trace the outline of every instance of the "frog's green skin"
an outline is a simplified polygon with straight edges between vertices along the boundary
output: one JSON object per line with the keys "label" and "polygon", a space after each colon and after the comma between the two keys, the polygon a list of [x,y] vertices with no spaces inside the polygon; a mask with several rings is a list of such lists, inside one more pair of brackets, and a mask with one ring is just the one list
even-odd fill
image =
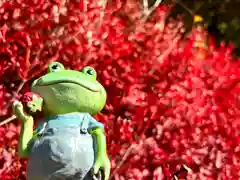
{"label": "frog's green skin", "polygon": [[[86,67],[81,71],[70,70],[66,70],[63,65],[57,62],[49,63],[48,73],[33,82],[31,87],[31,91],[40,95],[42,99],[36,99],[34,108],[33,106],[29,107],[32,111],[41,110],[43,111],[45,116],[51,116],[75,112],[87,112],[92,115],[96,114],[102,110],[106,102],[106,93],[104,88],[96,79],[96,71],[90,67]],[[25,113],[23,109],[23,105],[18,101],[16,101],[13,106],[14,112],[18,118],[22,121],[22,125],[20,138],[19,145],[19,153],[21,157],[28,157],[29,153],[29,149],[28,144],[33,139],[34,135],[33,127],[34,121],[33,117]],[[98,151],[94,168],[94,172],[96,175],[100,168],[104,170],[105,179],[109,179],[110,169],[110,162],[107,155],[106,148],[106,141],[104,133],[101,128],[98,128],[89,133],[96,136],[97,146]]]}

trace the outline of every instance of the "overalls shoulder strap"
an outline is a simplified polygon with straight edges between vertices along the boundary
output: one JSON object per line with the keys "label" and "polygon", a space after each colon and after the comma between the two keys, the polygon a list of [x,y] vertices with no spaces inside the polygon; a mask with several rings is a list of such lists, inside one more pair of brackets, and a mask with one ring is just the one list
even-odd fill
{"label": "overalls shoulder strap", "polygon": [[46,127],[47,123],[45,122],[41,123],[39,123],[39,124],[35,130],[34,134],[35,132],[35,135],[41,135],[44,131]]}
{"label": "overalls shoulder strap", "polygon": [[83,134],[86,134],[88,132],[89,124],[89,117],[86,113],[83,117],[81,124],[80,129]]}

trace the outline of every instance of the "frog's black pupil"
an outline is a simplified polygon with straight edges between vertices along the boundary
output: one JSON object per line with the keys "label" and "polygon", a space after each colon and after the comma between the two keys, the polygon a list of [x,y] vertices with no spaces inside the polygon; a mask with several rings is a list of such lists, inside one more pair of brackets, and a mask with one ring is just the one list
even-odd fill
{"label": "frog's black pupil", "polygon": [[58,69],[58,65],[53,65],[52,68],[54,70]]}
{"label": "frog's black pupil", "polygon": [[89,75],[93,75],[93,70],[92,69],[88,69],[87,72]]}

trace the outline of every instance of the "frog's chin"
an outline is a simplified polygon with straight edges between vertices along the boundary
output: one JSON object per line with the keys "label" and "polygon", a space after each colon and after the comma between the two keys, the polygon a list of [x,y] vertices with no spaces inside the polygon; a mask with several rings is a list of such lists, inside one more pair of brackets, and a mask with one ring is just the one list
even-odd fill
{"label": "frog's chin", "polygon": [[66,84],[74,84],[86,89],[87,90],[94,92],[100,92],[101,90],[101,88],[99,84],[97,83],[90,83],[87,81],[78,81],[71,79],[61,79],[50,81],[43,82],[40,78],[38,81],[34,82],[32,87],[36,88],[39,87],[47,86]]}

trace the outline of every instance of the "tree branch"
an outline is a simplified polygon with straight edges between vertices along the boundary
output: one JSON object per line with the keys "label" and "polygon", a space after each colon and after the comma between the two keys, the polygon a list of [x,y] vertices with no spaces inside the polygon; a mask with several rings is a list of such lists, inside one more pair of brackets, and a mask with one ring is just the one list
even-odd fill
{"label": "tree branch", "polygon": [[146,21],[149,16],[160,4],[160,2],[161,4],[163,0],[156,0],[155,2],[150,8],[146,7],[147,4],[148,7],[148,2],[146,5],[146,2],[144,2],[148,0],[145,0],[144,0],[143,7],[144,5],[143,16],[141,19],[144,21]]}
{"label": "tree branch", "polygon": [[0,126],[2,126],[16,119],[16,117],[17,116],[13,115],[12,116],[0,122]]}

